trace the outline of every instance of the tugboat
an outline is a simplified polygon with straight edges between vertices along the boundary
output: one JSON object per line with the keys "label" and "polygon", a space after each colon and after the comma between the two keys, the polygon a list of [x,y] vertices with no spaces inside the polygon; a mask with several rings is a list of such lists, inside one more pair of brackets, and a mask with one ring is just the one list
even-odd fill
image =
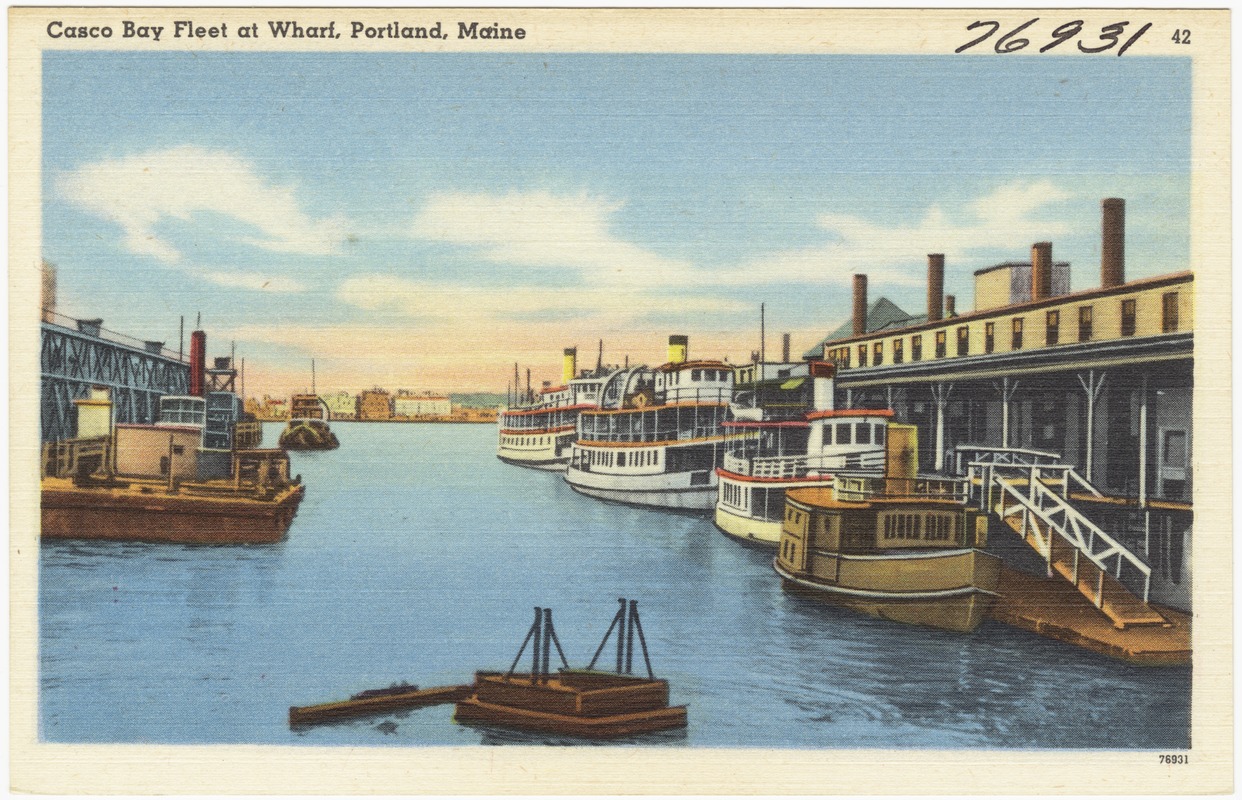
{"label": "tugboat", "polygon": [[[463,724],[502,727],[596,739],[614,738],[687,726],[687,706],[669,706],[668,682],[654,677],[637,609],[637,601],[620,598],[620,606],[590,664],[583,670],[570,669],[552,624],[551,608],[535,608],[535,619],[508,672],[477,672],[471,695],[457,702],[454,719]],[[615,629],[617,639],[616,673],[596,671],[594,667]],[[648,677],[632,675],[635,633],[638,638]],[[532,670],[525,674],[514,673],[526,647],[533,642]],[[554,644],[564,667],[554,674],[550,673],[550,649]]]}
{"label": "tugboat", "polygon": [[827,599],[879,618],[970,633],[979,625],[997,595],[1001,560],[980,550],[986,545],[986,515],[968,506],[966,481],[917,476],[917,427],[890,423],[887,427],[886,463],[882,477],[836,475],[831,486],[787,490],[778,555],[772,565],[787,589]]}
{"label": "tugboat", "polygon": [[312,359],[312,390],[310,394],[295,394],[291,397],[290,408],[290,420],[285,429],[281,434],[278,443],[280,448],[286,450],[305,451],[338,449],[340,443],[329,427],[326,421],[330,415],[326,405],[314,390],[315,380],[314,362]]}

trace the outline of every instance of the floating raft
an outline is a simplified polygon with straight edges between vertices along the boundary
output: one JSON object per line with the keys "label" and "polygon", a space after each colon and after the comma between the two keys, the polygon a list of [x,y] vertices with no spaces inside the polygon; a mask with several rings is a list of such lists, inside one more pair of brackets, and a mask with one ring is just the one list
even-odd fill
{"label": "floating raft", "polygon": [[1166,608],[1159,608],[1159,613],[1169,624],[1163,627],[1143,627],[1120,630],[1103,614],[1081,596],[1072,585],[1058,578],[1047,579],[1003,567],[1000,579],[1000,596],[989,614],[1000,622],[1130,663],[1148,666],[1175,666],[1191,664],[1191,616]]}
{"label": "floating raft", "polygon": [[289,708],[289,723],[291,727],[338,721],[350,718],[425,707],[456,702],[469,696],[475,690],[471,684],[420,689],[411,686],[409,691],[379,694],[370,696],[357,696],[348,700],[316,705]]}
{"label": "floating raft", "polygon": [[478,673],[471,695],[457,703],[454,718],[458,723],[496,726],[593,739],[612,738],[683,727],[687,726],[687,706],[670,707],[668,681],[602,672],[563,670],[553,675],[506,675],[499,673]]}

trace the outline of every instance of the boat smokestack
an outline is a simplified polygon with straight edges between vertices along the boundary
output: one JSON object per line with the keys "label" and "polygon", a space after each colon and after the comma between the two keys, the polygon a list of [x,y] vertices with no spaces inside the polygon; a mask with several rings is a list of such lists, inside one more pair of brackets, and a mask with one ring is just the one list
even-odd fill
{"label": "boat smokestack", "polygon": [[1125,201],[1120,198],[1107,198],[1101,201],[1102,216],[1101,288],[1109,288],[1123,285],[1125,281]]}
{"label": "boat smokestack", "polygon": [[672,364],[676,364],[685,363],[688,359],[688,337],[685,335],[670,335],[668,342],[668,361]]}
{"label": "boat smokestack", "polygon": [[886,454],[886,478],[906,481],[918,478],[918,428],[914,425],[908,425],[891,423],[887,425]]}
{"label": "boat smokestack", "polygon": [[576,375],[576,347],[571,348],[565,348],[563,352],[563,385],[567,385]]}
{"label": "boat smokestack", "polygon": [[1052,244],[1048,242],[1038,242],[1032,246],[1031,289],[1031,301],[1038,301],[1051,297],[1052,277]]}
{"label": "boat smokestack", "polygon": [[944,299],[944,314],[946,318],[956,316],[955,301],[955,295],[946,295]]}
{"label": "boat smokestack", "polygon": [[809,366],[809,372],[813,382],[813,411],[829,411],[834,409],[833,378],[835,374],[835,366],[832,362],[818,361],[810,361]]}
{"label": "boat smokestack", "polygon": [[943,253],[928,254],[927,302],[927,317],[929,322],[940,321],[942,317],[944,282],[944,267],[945,257]]}
{"label": "boat smokestack", "polygon": [[852,336],[862,336],[866,331],[867,301],[867,276],[863,274],[854,274],[853,279],[853,291]]}
{"label": "boat smokestack", "polygon": [[191,333],[190,348],[190,368],[189,395],[200,397],[205,396],[206,342],[206,333],[201,330],[196,330]]}
{"label": "boat smokestack", "polygon": [[783,334],[782,355],[782,363],[789,363],[790,359],[790,352],[791,336],[788,332]]}

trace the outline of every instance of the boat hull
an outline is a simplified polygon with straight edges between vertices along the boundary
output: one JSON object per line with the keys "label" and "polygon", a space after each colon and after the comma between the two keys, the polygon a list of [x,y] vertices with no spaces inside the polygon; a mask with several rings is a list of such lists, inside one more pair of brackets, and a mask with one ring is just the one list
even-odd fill
{"label": "boat hull", "polygon": [[49,539],[70,539],[219,544],[271,543],[283,539],[304,495],[304,485],[291,486],[266,499],[243,496],[199,496],[186,493],[168,494],[151,487],[145,493],[142,488],[116,489],[74,486],[69,480],[45,479],[41,494],[41,537]]}
{"label": "boat hull", "polygon": [[[893,621],[959,632],[973,632],[986,616],[996,598],[996,586],[999,579],[1000,560],[976,549],[939,554],[925,559],[904,557],[891,559],[867,559],[870,563],[835,583],[808,575],[791,572],[774,559],[773,565],[787,590],[829,601],[868,615]],[[971,578],[965,585],[956,582],[957,575],[945,574],[943,578],[951,584],[937,586],[936,561],[948,558],[963,562],[952,566],[966,568]],[[920,575],[922,586],[913,578]],[[915,588],[895,588],[902,585]]]}
{"label": "boat hull", "polygon": [[774,548],[778,545],[781,534],[782,524],[779,520],[775,521],[752,517],[717,504],[714,515],[714,523],[718,529],[727,535],[742,542]]}
{"label": "boat hull", "polygon": [[497,458],[506,464],[550,472],[565,472],[569,462],[568,457],[560,457],[541,455],[520,455],[509,453],[498,453]]}
{"label": "boat hull", "polygon": [[571,466],[566,475],[566,481],[573,490],[584,495],[605,501],[643,507],[701,513],[710,511],[715,507],[717,491],[715,485],[697,486],[676,485],[688,482],[688,474],[657,476],[668,480],[639,480],[627,477],[620,480],[609,480],[615,476],[600,476],[575,470]]}

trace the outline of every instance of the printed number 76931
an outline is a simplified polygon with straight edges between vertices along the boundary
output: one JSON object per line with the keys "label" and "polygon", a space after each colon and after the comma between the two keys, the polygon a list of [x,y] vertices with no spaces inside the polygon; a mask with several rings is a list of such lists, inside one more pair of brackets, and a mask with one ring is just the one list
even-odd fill
{"label": "printed number 76931", "polygon": [[1188,754],[1159,754],[1159,764],[1170,764],[1183,765],[1188,764],[1189,758]]}

